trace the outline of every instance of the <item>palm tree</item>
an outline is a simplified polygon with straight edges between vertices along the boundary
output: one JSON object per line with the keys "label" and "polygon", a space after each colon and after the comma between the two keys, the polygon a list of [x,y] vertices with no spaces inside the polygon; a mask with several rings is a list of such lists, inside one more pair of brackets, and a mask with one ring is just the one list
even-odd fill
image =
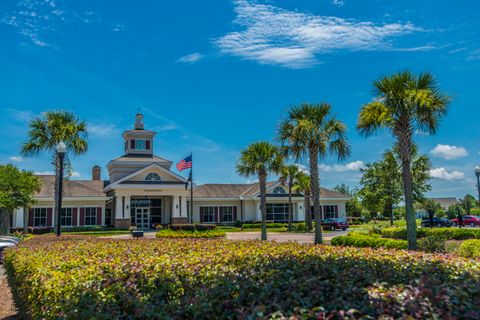
{"label": "palm tree", "polygon": [[416,130],[432,134],[436,133],[441,119],[446,115],[449,98],[438,90],[436,81],[430,73],[422,73],[416,76],[407,70],[390,76],[385,76],[374,82],[375,99],[361,108],[357,124],[357,128],[362,135],[369,136],[382,129],[388,129],[395,138],[400,155],[402,166],[402,175],[406,209],[408,248],[414,251],[417,247],[415,214],[413,209],[412,158],[413,136]]}
{"label": "palm tree", "polygon": [[283,160],[278,148],[274,145],[268,142],[256,142],[251,144],[246,148],[241,151],[241,155],[237,167],[237,173],[242,176],[247,177],[254,175],[258,177],[260,189],[260,208],[262,219],[262,225],[261,240],[267,240],[266,225],[266,181],[269,174],[278,174],[282,168]]}
{"label": "palm tree", "polygon": [[282,184],[287,185],[288,189],[288,231],[291,231],[292,225],[293,214],[292,201],[292,190],[299,175],[300,171],[297,165],[291,164],[282,167],[280,174],[280,180]]}
{"label": "palm tree", "polygon": [[67,145],[67,154],[65,158],[66,169],[70,174],[71,168],[68,158],[68,153],[75,155],[85,154],[88,148],[87,139],[87,127],[86,122],[81,120],[71,112],[59,111],[50,111],[44,113],[40,116],[33,119],[29,124],[29,139],[23,145],[21,151],[22,155],[26,157],[37,156],[42,150],[52,154],[53,158],[53,163],[55,167],[55,197],[58,193],[59,163],[59,159],[56,149],[57,144],[62,141]]}
{"label": "palm tree", "polygon": [[311,212],[310,199],[310,177],[307,173],[303,172],[300,172],[297,177],[296,180],[295,184],[295,188],[304,194],[304,208],[306,223],[306,228],[309,233],[312,229]]}
{"label": "palm tree", "polygon": [[321,221],[320,192],[320,185],[318,167],[318,162],[319,158],[323,158],[328,154],[337,155],[339,160],[347,157],[350,153],[350,147],[347,141],[346,134],[346,126],[331,115],[331,106],[325,103],[317,104],[309,104],[305,103],[298,106],[293,107],[289,110],[287,118],[280,125],[277,139],[282,143],[282,147],[286,152],[297,160],[304,158],[308,158],[310,167],[311,189],[311,193],[313,198],[315,222],[315,244],[322,244]]}

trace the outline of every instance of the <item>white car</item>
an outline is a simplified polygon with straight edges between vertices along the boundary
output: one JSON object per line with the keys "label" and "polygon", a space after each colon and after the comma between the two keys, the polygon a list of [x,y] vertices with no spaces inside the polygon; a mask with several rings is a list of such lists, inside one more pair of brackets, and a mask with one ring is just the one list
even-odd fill
{"label": "white car", "polygon": [[3,251],[7,248],[16,246],[19,241],[18,239],[14,237],[0,236],[0,263],[3,263]]}

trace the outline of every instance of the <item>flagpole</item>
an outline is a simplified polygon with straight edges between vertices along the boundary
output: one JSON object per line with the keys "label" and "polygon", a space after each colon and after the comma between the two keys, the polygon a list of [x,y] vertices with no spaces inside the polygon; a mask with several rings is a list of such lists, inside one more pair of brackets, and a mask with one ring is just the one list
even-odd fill
{"label": "flagpole", "polygon": [[192,165],[190,173],[190,187],[191,191],[190,212],[190,218],[189,216],[190,221],[188,222],[193,223],[193,153],[191,153],[191,157]]}

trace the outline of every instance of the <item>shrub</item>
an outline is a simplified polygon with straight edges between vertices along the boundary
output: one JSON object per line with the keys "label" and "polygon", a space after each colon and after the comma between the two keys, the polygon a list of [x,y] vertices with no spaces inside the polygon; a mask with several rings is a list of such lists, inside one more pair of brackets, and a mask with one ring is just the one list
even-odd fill
{"label": "shrub", "polygon": [[336,237],[331,240],[331,244],[335,246],[342,246],[365,247],[377,248],[384,247],[382,248],[401,249],[407,249],[407,242],[403,240],[387,239],[369,235],[352,232],[348,234],[349,235]]}
{"label": "shrub", "polygon": [[222,231],[217,230],[195,231],[190,231],[182,230],[176,231],[169,229],[165,229],[157,232],[156,234],[156,238],[212,238],[225,237],[226,233]]}
{"label": "shrub", "polygon": [[467,240],[462,243],[461,244],[458,250],[458,253],[462,256],[473,258],[480,258],[480,240],[476,239],[470,239],[472,240]]}
{"label": "shrub", "polygon": [[446,244],[446,240],[444,237],[440,236],[427,236],[429,237],[422,238],[418,240],[418,248],[423,251],[428,252],[444,253],[447,251]]}
{"label": "shrub", "polygon": [[74,227],[62,227],[62,233],[77,232],[87,232],[102,231],[119,230],[111,226],[78,226]]}
{"label": "shrub", "polygon": [[175,224],[173,225],[169,225],[168,228],[174,231],[181,231],[179,230],[188,231],[199,231],[214,230],[216,227],[216,225],[210,224]]}
{"label": "shrub", "polygon": [[196,239],[159,239],[117,240],[64,236],[59,239],[49,236],[34,238],[6,251],[5,262],[11,285],[19,307],[34,319],[233,319],[423,319],[480,319],[480,261],[462,258],[453,260],[451,256],[381,249],[339,247],[255,241],[206,240]]}
{"label": "shrub", "polygon": [[52,233],[54,232],[54,228],[52,227],[28,227],[28,233],[40,235],[41,234]]}
{"label": "shrub", "polygon": [[[262,223],[261,222],[258,222],[254,223],[244,223],[242,227],[242,229],[261,229],[262,225]],[[266,225],[267,229],[278,228],[284,228],[288,227],[288,224],[286,223],[266,223]]]}
{"label": "shrub", "polygon": [[[417,238],[431,237],[430,236],[443,238],[447,240],[453,240],[480,239],[480,229],[452,228],[417,228]],[[381,230],[381,234],[386,238],[403,239],[407,239],[406,228],[386,228]]]}

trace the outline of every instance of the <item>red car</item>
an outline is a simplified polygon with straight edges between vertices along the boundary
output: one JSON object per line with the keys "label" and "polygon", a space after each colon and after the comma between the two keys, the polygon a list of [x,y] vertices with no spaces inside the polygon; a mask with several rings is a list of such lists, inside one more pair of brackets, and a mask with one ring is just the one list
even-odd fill
{"label": "red car", "polygon": [[323,220],[321,224],[323,229],[326,230],[331,230],[333,231],[337,229],[345,230],[348,228],[348,224],[346,220],[345,219],[337,218],[330,218]]}
{"label": "red car", "polygon": [[[462,217],[462,226],[469,225],[473,227],[478,226],[480,226],[480,218],[476,216],[468,215]],[[457,218],[450,220],[455,224],[453,225],[458,226],[459,225],[458,218]]]}

